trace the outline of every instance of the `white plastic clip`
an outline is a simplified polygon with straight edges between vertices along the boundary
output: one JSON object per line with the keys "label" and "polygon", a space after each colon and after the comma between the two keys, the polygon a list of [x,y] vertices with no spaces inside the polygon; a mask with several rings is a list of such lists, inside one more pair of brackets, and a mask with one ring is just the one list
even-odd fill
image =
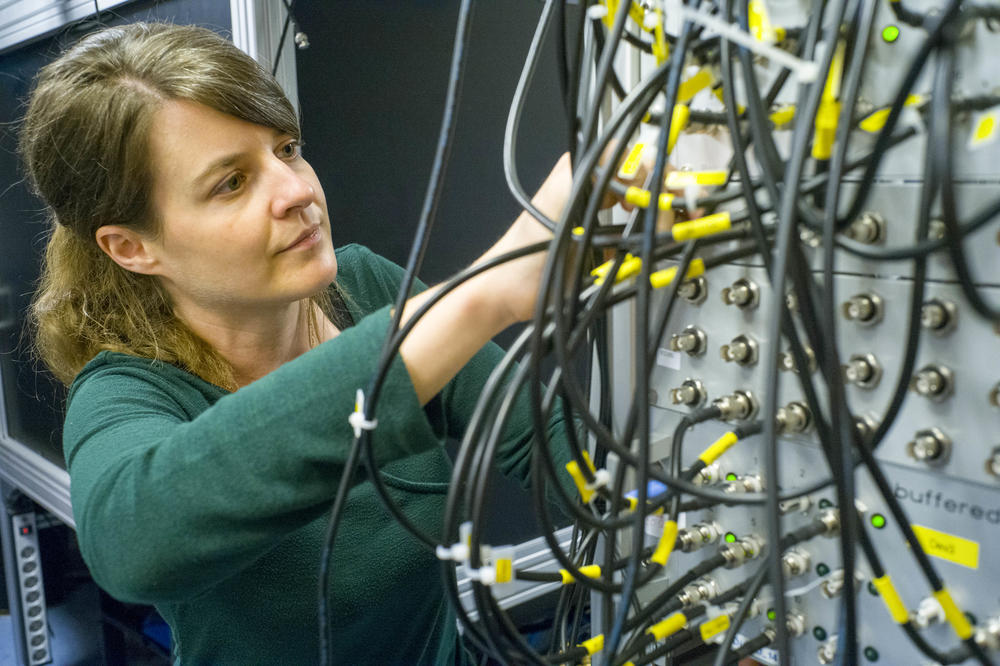
{"label": "white plastic clip", "polygon": [[440,560],[464,563],[468,561],[470,554],[470,548],[472,525],[471,521],[465,521],[460,526],[459,542],[455,543],[450,548],[439,544],[436,548],[436,555]]}
{"label": "white plastic clip", "polygon": [[350,415],[348,419],[354,431],[355,438],[360,438],[362,430],[366,430],[370,431],[375,429],[378,423],[377,419],[367,420],[364,415],[365,399],[364,394],[362,389],[357,389],[356,396],[355,410]]}
{"label": "white plastic clip", "polygon": [[585,487],[589,490],[596,490],[610,486],[611,476],[607,469],[602,468],[595,471],[594,474],[594,481],[586,483]]}

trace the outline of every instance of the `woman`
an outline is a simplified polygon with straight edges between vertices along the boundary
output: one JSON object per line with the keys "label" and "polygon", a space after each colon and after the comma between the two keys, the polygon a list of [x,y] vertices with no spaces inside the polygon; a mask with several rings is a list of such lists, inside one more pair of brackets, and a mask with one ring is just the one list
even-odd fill
{"label": "woman", "polygon": [[[214,33],[194,27],[136,24],[91,34],[40,72],[23,127],[21,146],[33,185],[52,211],[54,227],[32,313],[40,355],[56,376],[70,386],[64,443],[81,550],[98,583],[119,599],[156,605],[173,629],[175,657],[186,663],[311,663],[317,660],[315,586],[323,529],[353,434],[348,421],[357,389],[366,386],[383,343],[401,270],[363,248],[349,245],[335,253],[323,190],[301,153],[296,115],[275,81],[251,59]],[[437,534],[450,467],[440,443],[467,423],[480,387],[501,353],[487,343],[494,334],[531,314],[543,258],[534,255],[493,269],[448,294],[413,328],[388,372],[373,440],[377,458],[399,504],[421,528]],[[434,557],[389,518],[369,484],[360,481],[351,489],[332,563],[331,598],[337,663],[450,663],[460,658],[453,614],[442,594]],[[524,408],[509,428],[499,459],[504,471],[526,479],[529,460],[529,415]],[[557,163],[534,202],[552,217],[560,212],[569,188],[568,160]],[[547,230],[523,213],[486,257],[547,238]],[[433,288],[408,300],[405,317],[434,292]]]}

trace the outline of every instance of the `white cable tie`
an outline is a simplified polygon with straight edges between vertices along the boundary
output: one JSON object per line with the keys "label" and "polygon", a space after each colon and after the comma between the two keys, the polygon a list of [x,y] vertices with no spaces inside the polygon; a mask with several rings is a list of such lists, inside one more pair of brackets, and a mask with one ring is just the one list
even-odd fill
{"label": "white cable tie", "polygon": [[492,586],[496,581],[496,572],[494,567],[490,566],[485,566],[478,569],[468,569],[466,573],[470,580],[478,581],[480,583],[485,586]]}
{"label": "white cable tie", "polygon": [[450,547],[446,547],[439,544],[436,548],[436,555],[438,559],[445,561],[465,562],[469,556],[469,547],[463,543],[457,543]]}
{"label": "white cable tie", "polygon": [[814,62],[801,59],[781,49],[756,39],[751,34],[709,15],[684,5],[675,0],[671,4],[680,12],[685,19],[698,23],[726,38],[761,56],[765,57],[786,67],[794,72],[801,83],[810,83],[816,81],[820,74],[818,65]]}
{"label": "white cable tie", "polygon": [[356,397],[355,410],[349,416],[348,420],[353,429],[355,438],[360,438],[361,434],[363,430],[371,431],[377,427],[378,419],[367,420],[364,415],[365,399],[363,390],[359,388],[356,393]]}
{"label": "white cable tie", "polygon": [[594,472],[594,481],[585,484],[585,488],[588,490],[598,490],[598,489],[610,486],[611,476],[609,472],[603,468]]}

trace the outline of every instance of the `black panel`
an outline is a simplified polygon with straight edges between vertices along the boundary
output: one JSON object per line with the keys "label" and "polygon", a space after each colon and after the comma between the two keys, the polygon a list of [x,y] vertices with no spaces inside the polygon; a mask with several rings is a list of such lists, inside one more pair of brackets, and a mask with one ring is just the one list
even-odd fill
{"label": "black panel", "polygon": [[[324,185],[331,213],[335,245],[358,241],[404,265],[421,210],[440,127],[458,8],[458,2],[302,0],[295,5],[296,16],[312,45],[298,54],[298,88],[306,145],[305,152]],[[542,4],[524,0],[517,2],[476,2],[464,84],[453,149],[439,213],[421,275],[426,281],[439,281],[470,263],[501,235],[520,210],[506,188],[502,170],[502,141],[508,108]],[[556,73],[554,42],[551,36],[523,117],[519,156],[522,182],[533,191],[565,146],[565,124]]]}
{"label": "black panel", "polygon": [[[38,273],[39,260],[44,249],[46,225],[44,210],[39,200],[32,196],[23,182],[24,173],[16,153],[17,123],[22,114],[33,76],[39,68],[82,35],[99,27],[95,21],[86,21],[63,30],[58,34],[0,55],[0,370],[3,382],[3,403],[11,436],[57,464],[62,465],[61,431],[63,392],[60,385],[31,361],[24,316]],[[165,20],[170,22],[199,24],[227,34],[231,27],[228,3],[197,0],[171,0],[163,2],[134,2],[102,15],[104,25],[149,20]]]}
{"label": "black panel", "polygon": [[[334,244],[360,242],[404,266],[414,237],[438,140],[459,2],[406,1],[299,0],[294,7],[297,20],[309,38],[310,48],[298,52],[298,91],[306,146],[304,151],[323,184],[331,214]],[[438,214],[420,275],[428,283],[438,282],[469,264],[498,238],[521,210],[506,187],[502,166],[503,135],[509,106],[543,3],[521,0],[514,2],[475,2],[471,38],[452,154]],[[523,185],[532,193],[565,148],[566,123],[558,84],[554,30],[550,34],[523,116],[517,154]],[[536,536],[529,495],[497,473],[492,482],[504,507],[491,512],[487,537],[495,542],[516,542]],[[500,337],[501,344],[511,340],[510,334]]]}

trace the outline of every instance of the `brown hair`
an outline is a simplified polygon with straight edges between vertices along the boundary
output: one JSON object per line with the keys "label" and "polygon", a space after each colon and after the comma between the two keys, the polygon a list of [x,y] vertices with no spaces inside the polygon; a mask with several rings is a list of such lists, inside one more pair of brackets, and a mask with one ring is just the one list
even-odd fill
{"label": "brown hair", "polygon": [[[37,353],[57,378],[67,385],[99,350],[113,350],[176,364],[221,387],[236,389],[232,366],[174,315],[168,296],[155,277],[133,273],[118,266],[97,245],[94,232],[105,224],[121,225],[155,236],[160,226],[151,203],[152,179],[147,138],[153,114],[165,100],[182,99],[197,102],[226,114],[301,138],[295,110],[271,75],[231,43],[207,29],[158,23],[138,23],[104,29],[84,38],[39,72],[21,131],[20,146],[34,190],[47,203],[53,222],[39,284],[29,315]],[[338,319],[330,294],[326,290],[311,298],[335,323]],[[315,315],[309,320],[312,334],[319,330]]]}

